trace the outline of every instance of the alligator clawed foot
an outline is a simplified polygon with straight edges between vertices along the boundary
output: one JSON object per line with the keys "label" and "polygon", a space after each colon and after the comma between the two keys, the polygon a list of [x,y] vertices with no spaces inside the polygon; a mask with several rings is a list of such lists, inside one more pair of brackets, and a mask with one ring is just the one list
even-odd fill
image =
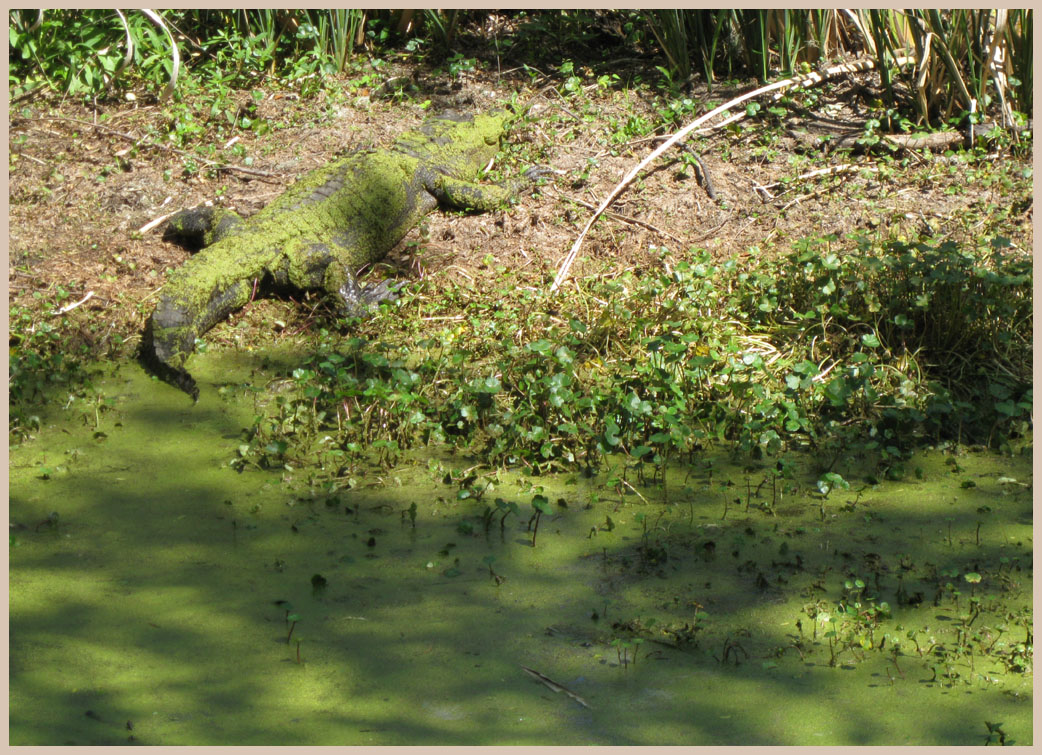
{"label": "alligator clawed foot", "polygon": [[339,293],[341,301],[339,309],[342,316],[349,317],[355,317],[364,316],[375,311],[381,302],[392,302],[397,300],[404,285],[402,282],[389,279],[376,284],[362,288],[355,285],[346,285],[340,289]]}
{"label": "alligator clawed foot", "polygon": [[361,301],[373,307],[384,301],[393,302],[399,298],[399,292],[404,288],[405,282],[388,279],[375,285],[365,287],[359,297]]}
{"label": "alligator clawed foot", "polygon": [[550,178],[559,172],[548,166],[534,166],[527,169],[522,175],[526,180],[533,181],[545,178]]}

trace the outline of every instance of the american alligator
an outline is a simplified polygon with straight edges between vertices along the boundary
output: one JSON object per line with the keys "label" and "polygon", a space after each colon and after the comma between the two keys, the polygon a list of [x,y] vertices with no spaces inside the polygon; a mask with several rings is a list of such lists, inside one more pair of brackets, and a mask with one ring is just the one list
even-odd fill
{"label": "american alligator", "polygon": [[198,399],[198,385],[183,366],[194,349],[196,339],[261,293],[277,288],[318,289],[330,295],[343,315],[362,315],[381,301],[396,298],[391,281],[362,289],[355,280],[355,270],[386,255],[422,217],[438,206],[482,212],[503,207],[523,184],[545,174],[543,167],[526,170],[524,179],[500,184],[477,184],[480,172],[499,150],[500,140],[514,116],[504,110],[470,116],[448,113],[428,119],[417,130],[401,134],[388,149],[358,151],[305,175],[268,206],[247,220],[225,209],[206,207],[180,212],[169,220],[166,235],[204,248],[169,276],[145,331],[142,354],[147,365],[159,376]]}

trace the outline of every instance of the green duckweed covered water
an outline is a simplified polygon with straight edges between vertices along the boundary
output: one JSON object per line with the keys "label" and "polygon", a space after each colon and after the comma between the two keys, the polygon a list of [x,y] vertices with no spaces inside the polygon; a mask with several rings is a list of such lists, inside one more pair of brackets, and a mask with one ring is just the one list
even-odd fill
{"label": "green duckweed covered water", "polygon": [[[1030,457],[928,450],[909,462],[907,478],[868,486],[852,459],[837,466],[852,488],[815,499],[813,459],[797,458],[799,490],[778,497],[763,480],[773,460],[735,464],[722,452],[671,474],[668,502],[629,473],[621,494],[602,477],[540,477],[504,472],[480,500],[458,498],[459,487],[442,482],[446,472],[469,467],[468,460],[426,450],[386,474],[359,475],[357,487],[331,496],[306,488],[304,471],[235,473],[228,465],[255,410],[237,384],[257,380],[248,356],[204,354],[193,363],[204,392],[198,406],[128,364],[96,383],[116,406],[98,417],[71,409],[46,416],[36,439],[10,449],[10,740],[12,744],[327,744],[984,744],[990,721],[1018,744],[1032,743],[1030,666],[1032,513]],[[866,612],[886,600],[892,612],[868,629],[839,612],[843,598]],[[500,531],[498,514],[486,529],[480,513],[497,498],[519,505]],[[554,511],[541,517],[534,549],[529,523],[536,494],[545,496]]]}

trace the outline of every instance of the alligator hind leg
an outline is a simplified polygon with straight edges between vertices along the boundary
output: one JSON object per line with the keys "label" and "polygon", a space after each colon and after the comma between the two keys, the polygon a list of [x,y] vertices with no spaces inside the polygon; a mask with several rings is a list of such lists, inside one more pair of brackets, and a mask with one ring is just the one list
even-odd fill
{"label": "alligator hind leg", "polygon": [[242,218],[230,210],[209,206],[204,206],[179,212],[168,220],[164,233],[164,239],[176,241],[195,249],[203,248],[216,242],[228,235],[242,222]]}
{"label": "alligator hind leg", "polygon": [[360,317],[370,313],[383,301],[393,301],[398,298],[397,290],[402,284],[392,280],[387,280],[375,285],[363,287],[358,284],[353,271],[354,267],[350,260],[352,251],[338,243],[315,242],[298,251],[293,262],[286,256],[272,272],[275,283],[281,285],[289,284],[300,289],[320,289],[330,297],[341,315],[347,317],[356,316]]}
{"label": "alligator hind leg", "polygon": [[340,314],[347,317],[357,316],[361,317],[373,312],[381,301],[395,301],[398,297],[397,291],[403,284],[393,280],[386,280],[374,285],[363,287],[359,285],[350,267],[334,257],[329,262],[322,275],[321,288],[332,297]]}

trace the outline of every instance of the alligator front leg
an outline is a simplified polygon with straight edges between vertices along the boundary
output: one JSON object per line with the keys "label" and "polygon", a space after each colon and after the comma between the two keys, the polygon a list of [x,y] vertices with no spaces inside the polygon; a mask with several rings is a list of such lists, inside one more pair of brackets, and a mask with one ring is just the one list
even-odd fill
{"label": "alligator front leg", "polygon": [[546,177],[553,173],[552,169],[537,165],[525,171],[520,179],[516,179],[497,184],[483,184],[436,173],[425,177],[428,190],[442,205],[477,212],[487,212],[501,209],[509,204],[510,200],[520,191],[534,183],[538,179]]}

